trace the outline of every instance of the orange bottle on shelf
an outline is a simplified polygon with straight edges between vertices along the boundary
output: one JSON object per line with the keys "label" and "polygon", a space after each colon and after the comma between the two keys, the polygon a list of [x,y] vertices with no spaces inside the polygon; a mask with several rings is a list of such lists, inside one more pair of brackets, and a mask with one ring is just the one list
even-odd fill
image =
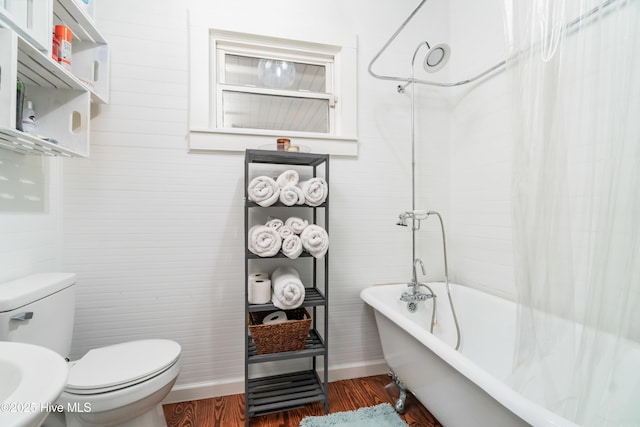
{"label": "orange bottle on shelf", "polygon": [[54,30],[55,38],[59,41],[58,54],[58,63],[67,69],[71,70],[72,42],[72,31],[67,27],[63,25],[56,25]]}

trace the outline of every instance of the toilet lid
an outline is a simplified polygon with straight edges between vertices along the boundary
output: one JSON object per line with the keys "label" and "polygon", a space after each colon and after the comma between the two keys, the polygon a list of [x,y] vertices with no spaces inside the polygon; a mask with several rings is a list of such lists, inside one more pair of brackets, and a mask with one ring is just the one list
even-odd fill
{"label": "toilet lid", "polygon": [[82,358],[70,366],[66,390],[72,393],[86,393],[104,389],[117,389],[141,381],[165,370],[176,362],[182,349],[179,344],[173,341],[160,339],[152,339],[127,342],[91,350]]}

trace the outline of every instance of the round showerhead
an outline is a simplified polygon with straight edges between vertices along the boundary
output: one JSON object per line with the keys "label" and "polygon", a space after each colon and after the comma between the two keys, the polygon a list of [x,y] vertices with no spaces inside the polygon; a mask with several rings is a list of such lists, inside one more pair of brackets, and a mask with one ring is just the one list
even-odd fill
{"label": "round showerhead", "polygon": [[449,59],[450,53],[450,47],[446,44],[442,43],[434,46],[429,49],[425,56],[423,63],[424,70],[428,72],[433,73],[438,71],[445,66]]}

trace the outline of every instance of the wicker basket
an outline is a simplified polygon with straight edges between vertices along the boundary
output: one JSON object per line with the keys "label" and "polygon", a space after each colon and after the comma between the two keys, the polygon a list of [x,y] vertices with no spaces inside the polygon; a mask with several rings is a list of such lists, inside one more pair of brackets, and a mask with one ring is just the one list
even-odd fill
{"label": "wicker basket", "polygon": [[270,324],[262,324],[263,319],[275,311],[253,312],[249,313],[249,329],[255,345],[257,354],[265,354],[290,351],[298,351],[304,349],[306,340],[308,335],[312,319],[307,310],[303,308],[299,308],[291,310],[284,310],[289,321],[280,323]]}

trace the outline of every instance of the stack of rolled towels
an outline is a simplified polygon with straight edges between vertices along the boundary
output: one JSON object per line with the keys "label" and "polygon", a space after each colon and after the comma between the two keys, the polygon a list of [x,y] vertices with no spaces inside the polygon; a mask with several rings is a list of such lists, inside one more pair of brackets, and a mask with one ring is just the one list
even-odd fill
{"label": "stack of rolled towels", "polygon": [[279,201],[286,206],[305,205],[316,207],[324,203],[328,195],[328,186],[324,178],[320,177],[315,177],[305,181],[301,181],[298,172],[294,170],[286,170],[274,179],[267,176],[260,176],[256,177],[251,180],[247,189],[248,199],[263,207],[267,207],[272,205]]}
{"label": "stack of rolled towels", "polygon": [[294,309],[302,305],[305,297],[305,289],[300,279],[298,272],[293,267],[278,267],[272,274],[271,278],[272,282],[272,303],[278,308],[285,310]]}
{"label": "stack of rolled towels", "polygon": [[261,257],[270,257],[275,255],[280,251],[289,258],[294,259],[299,257],[304,249],[315,258],[323,258],[328,249],[329,241],[327,232],[319,225],[309,224],[307,220],[297,217],[290,217],[283,221],[278,218],[271,218],[263,225],[255,225],[248,231],[248,249],[253,253]]}
{"label": "stack of rolled towels", "polygon": [[248,291],[248,300],[250,304],[265,304],[271,301],[274,306],[282,310],[288,310],[297,308],[302,305],[305,297],[305,287],[300,279],[299,274],[293,267],[279,267],[271,274],[271,278],[267,273],[254,273],[249,276]]}

